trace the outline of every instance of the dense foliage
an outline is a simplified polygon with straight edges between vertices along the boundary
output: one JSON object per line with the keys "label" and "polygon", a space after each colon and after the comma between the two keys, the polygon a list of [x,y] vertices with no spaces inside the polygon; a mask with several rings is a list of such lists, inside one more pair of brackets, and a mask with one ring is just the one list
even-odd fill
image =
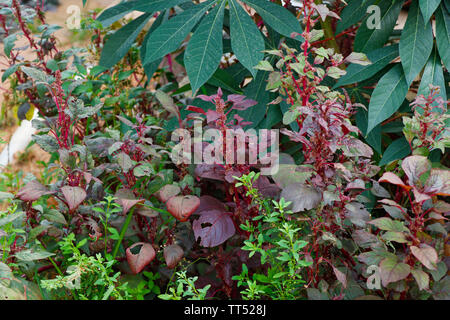
{"label": "dense foliage", "polygon": [[[448,223],[450,187],[447,150],[450,145],[447,112],[450,74],[450,8],[447,1],[397,0],[303,1],[235,0],[130,0],[83,17],[80,29],[91,37],[88,47],[59,50],[54,32],[61,27],[47,24],[40,4],[22,4],[17,0],[0,0],[0,24],[4,38],[4,53],[9,65],[3,70],[2,81],[10,81],[9,97],[3,107],[13,109],[19,120],[31,120],[37,131],[32,141],[52,156],[41,176],[4,177],[0,197],[7,205],[0,215],[0,299],[334,299],[450,299]],[[196,157],[195,142],[205,150],[215,150],[213,162],[185,162],[192,157],[182,152],[178,162],[172,156],[182,143],[191,145],[191,136]],[[281,134],[278,147],[272,149],[260,140],[239,136],[248,129],[277,129]],[[269,175],[261,174],[263,165],[251,161],[251,146],[269,161],[279,151],[279,169]],[[229,140],[197,140],[199,131],[236,134]],[[242,158],[244,162],[218,162],[218,156]],[[408,13],[402,29],[395,27],[400,14]],[[29,48],[16,46],[17,39],[25,37]],[[32,51],[34,59],[22,58],[24,48]],[[143,13],[131,20],[125,15],[135,11]]]}

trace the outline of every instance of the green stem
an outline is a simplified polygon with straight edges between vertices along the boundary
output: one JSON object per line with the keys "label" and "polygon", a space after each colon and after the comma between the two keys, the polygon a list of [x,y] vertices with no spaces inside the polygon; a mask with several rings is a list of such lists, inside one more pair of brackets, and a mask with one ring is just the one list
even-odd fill
{"label": "green stem", "polygon": [[112,260],[114,260],[115,259],[121,244],[127,230],[132,218],[134,210],[134,206],[133,208],[131,208],[127,216],[124,224],[121,230],[119,237],[119,239],[114,248],[112,255]]}

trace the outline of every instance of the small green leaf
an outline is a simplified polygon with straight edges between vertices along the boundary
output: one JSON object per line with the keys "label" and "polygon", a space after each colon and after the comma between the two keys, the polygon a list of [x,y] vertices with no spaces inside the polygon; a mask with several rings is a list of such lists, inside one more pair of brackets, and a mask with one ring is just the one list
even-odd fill
{"label": "small green leaf", "polygon": [[17,36],[16,34],[12,34],[3,39],[4,47],[4,52],[9,59],[10,57],[11,52],[14,47],[15,41],[17,40]]}

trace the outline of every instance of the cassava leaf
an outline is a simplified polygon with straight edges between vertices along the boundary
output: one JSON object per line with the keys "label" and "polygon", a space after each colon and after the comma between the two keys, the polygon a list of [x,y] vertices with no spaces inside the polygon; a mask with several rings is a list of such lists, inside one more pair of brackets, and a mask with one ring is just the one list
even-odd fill
{"label": "cassava leaf", "polygon": [[210,0],[191,7],[160,25],[150,36],[147,42],[146,54],[145,59],[143,62],[144,65],[159,59],[176,50],[181,42],[183,41],[192,29],[203,16],[205,12],[209,9],[214,2],[213,0]]}
{"label": "cassava leaf", "polygon": [[280,5],[264,0],[242,0],[256,10],[257,13],[262,17],[263,21],[269,25],[276,31],[281,34],[287,37],[291,37],[292,33],[296,33],[300,34],[303,32],[300,24],[296,17],[291,13]]}
{"label": "cassava leaf", "polygon": [[263,51],[265,47],[264,39],[260,31],[256,26],[251,18],[237,2],[236,0],[230,0],[228,3],[230,7],[230,16],[232,22],[230,26],[231,45],[234,53],[242,65],[247,68],[255,78],[257,71],[253,67],[257,65],[259,61],[263,59]]}
{"label": "cassava leaf", "polygon": [[408,86],[409,86],[422,69],[429,57],[433,47],[433,36],[431,24],[428,20],[425,24],[418,6],[418,0],[414,0],[409,8],[408,17],[400,39],[399,50],[402,64]]}
{"label": "cassava leaf", "polygon": [[387,164],[392,161],[402,159],[407,156],[411,153],[411,148],[407,140],[403,137],[392,142],[387,148],[383,154],[382,158],[379,164],[381,166]]}
{"label": "cassava leaf", "polygon": [[423,19],[423,20],[426,24],[430,19],[433,14],[434,13],[441,2],[441,0],[419,0],[420,9],[422,13]]}
{"label": "cassava leaf", "polygon": [[369,26],[368,20],[373,18],[370,16],[366,17],[357,31],[354,43],[354,51],[359,52],[367,53],[383,46],[389,38],[394,28],[403,3],[403,0],[395,0],[391,1],[379,1],[377,4],[381,10],[379,28],[370,28],[373,26]]}
{"label": "cassava leaf", "polygon": [[353,0],[347,1],[348,5],[343,9],[340,15],[341,19],[337,21],[336,34],[337,34],[352,26],[362,20],[367,14],[367,10],[370,5],[374,4],[376,0]]}
{"label": "cassava leaf", "polygon": [[212,76],[219,65],[223,52],[222,29],[225,5],[227,1],[222,1],[204,18],[202,20],[198,28],[191,38],[187,46],[184,58],[185,67],[188,75],[193,93],[194,93]]}
{"label": "cassava leaf", "polygon": [[377,125],[388,118],[397,111],[403,102],[408,91],[408,85],[401,65],[397,64],[380,79],[372,95],[369,106],[368,124],[367,133],[368,133]]}
{"label": "cassava leaf", "polygon": [[112,35],[109,37],[104,45],[100,58],[99,65],[108,68],[112,67],[125,56],[133,44],[138,35],[143,28],[151,17],[151,13],[147,13],[142,15],[136,19],[127,24],[118,30]]}
{"label": "cassava leaf", "polygon": [[394,44],[394,45],[383,47],[367,53],[367,58],[373,63],[368,65],[350,64],[346,70],[347,72],[344,76],[340,78],[334,88],[362,81],[368,79],[384,68],[386,66],[394,59],[399,55],[398,44]]}
{"label": "cassava leaf", "polygon": [[436,41],[439,53],[445,66],[449,69],[450,67],[450,14],[444,7],[444,0],[436,11],[435,18],[436,16]]}

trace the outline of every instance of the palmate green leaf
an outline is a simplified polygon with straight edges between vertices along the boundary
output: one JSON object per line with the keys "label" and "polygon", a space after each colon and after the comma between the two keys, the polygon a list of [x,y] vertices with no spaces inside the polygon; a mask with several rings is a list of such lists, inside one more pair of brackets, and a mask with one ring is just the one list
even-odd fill
{"label": "palmate green leaf", "polygon": [[171,52],[176,50],[192,29],[203,16],[208,9],[217,1],[215,0],[211,0],[206,2],[193,6],[165,22],[154,31],[150,36],[148,40],[144,65],[163,57]]}
{"label": "palmate green leaf", "polygon": [[436,19],[436,41],[439,53],[445,66],[450,70],[450,15],[444,7],[444,1],[436,11],[435,15]]}
{"label": "palmate green leaf", "polygon": [[347,6],[343,10],[340,15],[341,19],[337,23],[336,34],[340,33],[346,29],[362,20],[367,14],[367,9],[369,6],[374,4],[376,0],[351,0]]}
{"label": "palmate green leaf", "polygon": [[219,64],[222,57],[223,51],[222,31],[224,12],[226,1],[222,1],[202,20],[198,28],[190,40],[187,46],[184,61],[186,69],[190,82],[193,94],[213,75]]}
{"label": "palmate green leaf", "polygon": [[[169,11],[162,11],[158,16],[152,24],[145,37],[141,45],[140,50],[140,56],[142,63],[145,59],[148,42],[148,40],[153,31],[160,26],[162,22],[168,19]],[[161,58],[151,62],[143,65],[144,71],[148,78],[152,78],[153,75],[157,69],[161,62],[163,58]]]}
{"label": "palmate green leaf", "polygon": [[419,0],[420,8],[425,23],[429,21],[431,17],[441,2],[441,0]]}
{"label": "palmate green leaf", "polygon": [[424,23],[423,19],[418,6],[418,0],[414,0],[410,7],[407,20],[401,36],[399,48],[400,55],[407,82],[409,86],[422,69],[427,61],[433,47],[433,36],[431,24],[430,22]]}
{"label": "palmate green leaf", "polygon": [[295,16],[287,10],[281,6],[266,0],[242,0],[246,3],[252,7],[262,17],[263,21],[273,28],[276,32],[290,38],[293,32],[298,33],[303,33],[302,28],[299,22]]}
{"label": "palmate green leaf", "polygon": [[399,14],[404,1],[402,0],[381,0],[378,4],[381,10],[381,18],[378,30],[377,28],[370,29],[367,23],[371,16],[365,18],[357,32],[354,43],[354,51],[357,52],[367,53],[383,46],[389,38],[395,26]]}
{"label": "palmate green leaf", "polygon": [[369,109],[368,124],[367,133],[369,133],[375,126],[388,118],[398,110],[405,98],[409,88],[407,84],[401,64],[397,64],[381,78],[373,92],[368,109]]}
{"label": "palmate green leaf", "polygon": [[442,97],[446,102],[447,98],[445,87],[446,87],[443,70],[438,52],[436,48],[434,48],[427,62],[422,76],[420,85],[418,91],[418,95],[422,94],[428,96],[430,93],[429,85],[432,84],[440,87],[440,91],[438,95]]}
{"label": "palmate green leaf", "polygon": [[367,58],[373,63],[365,66],[357,64],[350,64],[346,70],[347,72],[344,76],[340,78],[338,82],[334,87],[334,88],[358,82],[368,79],[374,75],[379,71],[389,64],[391,61],[397,57],[399,53],[398,48],[398,44],[393,44],[395,45],[388,46],[374,50],[367,54]]}
{"label": "palmate green leaf", "polygon": [[107,27],[127,14],[133,11],[139,11],[149,13],[153,13],[159,11],[165,10],[181,3],[187,2],[189,0],[138,0],[134,1],[124,2],[103,11],[97,19],[101,22],[103,27]]}
{"label": "palmate green leaf", "polygon": [[105,44],[100,58],[99,65],[107,68],[111,68],[119,61],[124,57],[129,50],[140,32],[146,24],[151,17],[151,13],[147,13],[142,15],[138,18],[132,21],[118,30],[112,35],[108,39]]}
{"label": "palmate green leaf", "polygon": [[379,164],[380,166],[385,165],[392,161],[402,159],[409,155],[411,153],[411,149],[409,144],[407,140],[403,137],[394,141],[387,147]]}
{"label": "palmate green leaf", "polygon": [[257,71],[253,67],[257,65],[259,61],[263,59],[263,51],[265,48],[264,39],[261,33],[250,17],[238,3],[236,0],[229,0],[231,24],[230,29],[231,43],[233,51],[240,63],[250,71],[255,78]]}

